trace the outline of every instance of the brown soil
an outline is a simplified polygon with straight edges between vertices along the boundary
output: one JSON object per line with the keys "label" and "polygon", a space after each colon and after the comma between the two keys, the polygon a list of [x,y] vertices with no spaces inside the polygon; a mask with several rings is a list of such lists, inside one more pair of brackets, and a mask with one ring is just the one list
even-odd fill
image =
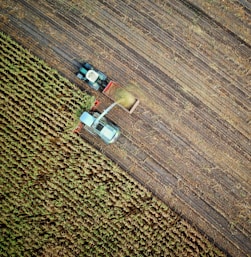
{"label": "brown soil", "polygon": [[250,140],[250,82],[251,78],[250,69],[250,7],[247,1],[235,1],[223,5],[221,1],[204,1],[196,0],[193,5],[187,1],[118,1],[74,0],[66,1],[2,0],[0,4],[1,30],[7,33],[80,87],[97,96],[102,102],[101,109],[109,104],[110,100],[103,95],[93,91],[75,77],[78,61],[87,60],[121,85],[132,85],[132,93],[140,100],[140,104],[131,116],[120,108],[115,108],[108,116],[122,128],[123,135],[115,145],[106,146],[86,133],[85,137],[166,203],[206,234],[231,256],[250,256],[251,221]]}

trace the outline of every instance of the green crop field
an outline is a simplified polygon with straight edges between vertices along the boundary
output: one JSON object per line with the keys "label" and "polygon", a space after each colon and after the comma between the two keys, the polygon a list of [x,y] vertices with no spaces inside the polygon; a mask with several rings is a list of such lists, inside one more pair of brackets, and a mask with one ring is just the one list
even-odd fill
{"label": "green crop field", "polygon": [[205,237],[161,202],[114,163],[72,132],[79,114],[81,110],[89,109],[94,99],[80,90],[70,82],[7,36],[1,32],[0,37],[0,51],[1,57],[0,68],[1,80],[0,95],[1,99],[0,160],[0,256],[156,256],[224,256],[224,254]]}

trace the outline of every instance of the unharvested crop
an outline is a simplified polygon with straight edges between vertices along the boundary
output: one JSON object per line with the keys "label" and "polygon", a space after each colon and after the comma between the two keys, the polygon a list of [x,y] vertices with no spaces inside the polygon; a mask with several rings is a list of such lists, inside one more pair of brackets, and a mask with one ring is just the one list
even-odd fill
{"label": "unharvested crop", "polygon": [[90,108],[93,99],[60,75],[7,36],[1,32],[0,37],[0,54],[1,58],[0,67],[1,80],[0,93],[1,100],[0,159],[0,229],[0,256],[166,256],[224,256],[222,252],[214,246],[202,235],[129,176],[115,164],[71,131],[78,111]]}

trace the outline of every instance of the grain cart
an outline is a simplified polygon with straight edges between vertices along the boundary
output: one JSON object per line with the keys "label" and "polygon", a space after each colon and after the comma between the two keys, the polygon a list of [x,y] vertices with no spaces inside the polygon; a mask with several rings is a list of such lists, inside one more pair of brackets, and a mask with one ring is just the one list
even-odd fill
{"label": "grain cart", "polygon": [[82,80],[86,81],[89,86],[95,90],[98,90],[108,97],[114,102],[115,102],[123,109],[127,112],[131,114],[135,110],[139,103],[139,100],[134,97],[131,93],[126,90],[117,83],[113,81],[110,81],[106,75],[102,72],[98,70],[95,69],[91,64],[87,63],[83,63],[83,64],[80,68],[77,74],[77,77]]}

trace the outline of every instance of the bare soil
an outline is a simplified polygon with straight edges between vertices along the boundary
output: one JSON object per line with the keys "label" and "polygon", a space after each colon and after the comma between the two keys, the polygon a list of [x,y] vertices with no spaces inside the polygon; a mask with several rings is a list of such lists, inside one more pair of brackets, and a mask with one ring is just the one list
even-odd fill
{"label": "bare soil", "polygon": [[250,70],[251,43],[250,18],[250,5],[248,1],[231,1],[227,4],[222,1],[140,1],[54,0],[21,0],[17,1],[2,0],[0,4],[0,28],[84,90],[98,97],[102,102],[100,110],[112,102],[101,93],[92,91],[86,84],[75,77],[78,63],[83,60],[89,61],[114,80],[123,85],[142,102],[131,116],[119,108],[115,108],[108,116],[122,128],[122,135],[117,143],[108,146],[87,134],[82,135],[162,200],[183,216],[204,233],[222,249],[231,256],[251,256],[251,223],[250,128],[251,121],[250,110],[251,77]]}

